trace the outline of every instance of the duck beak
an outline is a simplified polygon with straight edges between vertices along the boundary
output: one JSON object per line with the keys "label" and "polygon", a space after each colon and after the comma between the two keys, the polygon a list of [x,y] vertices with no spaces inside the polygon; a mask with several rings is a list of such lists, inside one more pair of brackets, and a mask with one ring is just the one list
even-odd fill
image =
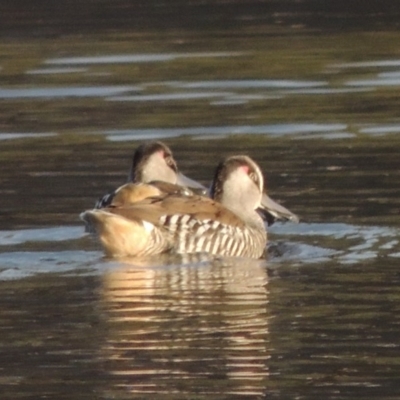
{"label": "duck beak", "polygon": [[179,172],[178,171],[177,178],[177,183],[178,185],[186,187],[190,189],[194,189],[195,192],[202,195],[207,195],[207,188],[198,182],[190,178]]}
{"label": "duck beak", "polygon": [[258,210],[263,218],[267,221],[268,225],[271,225],[277,220],[289,221],[297,223],[299,222],[299,217],[290,211],[273,200],[265,193],[263,193],[261,204],[261,206]]}

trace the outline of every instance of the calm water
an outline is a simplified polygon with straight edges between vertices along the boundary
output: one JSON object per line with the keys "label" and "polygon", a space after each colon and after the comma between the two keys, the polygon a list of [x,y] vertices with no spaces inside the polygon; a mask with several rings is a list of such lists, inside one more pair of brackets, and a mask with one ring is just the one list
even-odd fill
{"label": "calm water", "polygon": [[[398,399],[400,368],[400,229],[399,116],[400,62],[397,6],[381,1],[381,14],[372,6],[344,10],[340,2],[322,11],[314,2],[242,2],[218,4],[172,1],[169,8],[160,2],[137,2],[133,5],[121,0],[94,9],[91,2],[55,8],[43,1],[30,8],[22,0],[6,4],[0,15],[0,190],[0,392],[3,399],[315,399]],[[86,235],[77,215],[94,204],[98,197],[125,181],[132,153],[140,141],[158,138],[171,145],[182,172],[207,184],[221,155],[247,153],[264,168],[269,194],[301,217],[300,224],[276,224],[270,228],[267,257],[260,260],[162,256],[144,260],[113,260],[104,258],[96,244]],[[79,17],[73,11],[80,5]]]}

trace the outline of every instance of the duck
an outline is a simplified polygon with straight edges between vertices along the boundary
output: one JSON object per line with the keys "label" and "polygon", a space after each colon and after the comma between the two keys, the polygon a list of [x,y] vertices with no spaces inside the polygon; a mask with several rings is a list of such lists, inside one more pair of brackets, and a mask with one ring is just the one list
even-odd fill
{"label": "duck", "polygon": [[[141,201],[147,197],[157,196],[163,194],[176,194],[189,196],[195,194],[212,197],[211,190],[194,180],[181,173],[178,169],[177,163],[169,146],[160,141],[150,141],[139,146],[134,153],[128,177],[128,182],[103,197],[97,201],[95,208],[102,208],[114,205],[118,206],[130,204]],[[262,195],[262,203],[263,207],[260,214],[269,227],[277,221],[287,221],[298,223],[299,219],[298,216],[273,200],[264,192]]]}
{"label": "duck", "polygon": [[106,255],[112,257],[144,257],[168,252],[179,254],[205,253],[216,256],[259,258],[263,255],[267,241],[267,233],[263,219],[257,210],[264,208],[262,204],[264,180],[260,167],[247,155],[235,155],[222,160],[216,168],[210,191],[210,197],[196,195],[188,196],[165,193],[152,197],[148,197],[135,203],[118,206],[110,206],[84,211],[80,216],[91,232],[95,233]]}
{"label": "duck", "polygon": [[96,202],[95,208],[104,208],[112,205],[117,206],[131,204],[143,200],[144,198],[164,194],[171,194],[190,195],[197,194],[206,195],[207,190],[202,184],[186,176],[178,170],[177,163],[173,156],[171,149],[164,143],[160,141],[150,141],[139,146],[134,153],[128,176],[128,182],[109,193],[105,195]]}

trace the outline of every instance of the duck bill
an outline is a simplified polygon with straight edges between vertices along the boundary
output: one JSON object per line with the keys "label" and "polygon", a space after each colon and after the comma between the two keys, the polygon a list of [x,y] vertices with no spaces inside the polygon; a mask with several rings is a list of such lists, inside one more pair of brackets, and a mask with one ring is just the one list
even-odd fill
{"label": "duck bill", "polygon": [[270,198],[267,194],[263,193],[261,204],[261,206],[258,210],[263,218],[267,221],[269,225],[270,225],[277,220],[289,221],[297,223],[299,222],[299,217],[287,209]]}
{"label": "duck bill", "polygon": [[196,189],[196,193],[198,191],[202,191],[205,193],[207,192],[207,188],[198,182],[190,178],[179,172],[177,175],[177,184],[191,189]]}

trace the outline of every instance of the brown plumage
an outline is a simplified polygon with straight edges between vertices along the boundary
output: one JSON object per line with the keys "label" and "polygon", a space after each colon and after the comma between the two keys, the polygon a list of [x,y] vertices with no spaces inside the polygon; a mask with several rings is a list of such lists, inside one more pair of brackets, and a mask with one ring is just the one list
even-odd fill
{"label": "brown plumage", "polygon": [[96,232],[106,253],[111,256],[140,256],[156,254],[168,251],[180,253],[191,253],[204,252],[217,255],[259,258],[263,253],[266,243],[266,233],[263,222],[256,209],[260,207],[263,187],[263,178],[260,169],[248,156],[234,156],[227,159],[218,166],[214,179],[211,192],[215,200],[200,196],[184,196],[177,194],[164,194],[154,197],[149,197],[130,205],[114,206],[87,211],[81,214],[81,218],[90,226],[90,230]]}
{"label": "brown plumage", "polygon": [[[115,205],[121,206],[131,204],[143,198],[144,192],[140,189],[140,197],[134,184],[140,184],[145,183],[154,186],[154,190],[162,193],[188,195],[198,194],[203,195],[210,195],[204,186],[179,172],[176,161],[173,156],[171,149],[165,144],[159,141],[152,141],[143,144],[137,148],[134,154],[128,178],[128,183],[118,188],[112,192],[102,197],[96,204],[95,208],[102,208]],[[297,222],[299,221],[298,217],[286,208],[277,203],[263,192],[262,203],[263,209],[261,214],[270,226],[278,220]]]}
{"label": "brown plumage", "polygon": [[[143,144],[137,148],[134,154],[131,167],[128,178],[128,183],[121,186],[112,192],[102,197],[96,204],[95,208],[102,208],[110,206],[117,206],[132,204],[144,198],[146,191],[151,196],[163,193],[170,194],[193,195],[195,192],[206,193],[206,189],[199,183],[192,180],[179,172],[176,162],[169,147],[164,143],[157,141],[151,141]],[[141,184],[148,184],[143,186]]]}
{"label": "brown plumage", "polygon": [[195,195],[192,191],[187,188],[177,185],[160,181],[156,181],[148,183],[128,183],[120,187],[106,197],[103,197],[101,207],[99,204],[96,208],[128,206],[141,201],[149,197],[161,196],[169,194],[175,194],[185,196]]}

